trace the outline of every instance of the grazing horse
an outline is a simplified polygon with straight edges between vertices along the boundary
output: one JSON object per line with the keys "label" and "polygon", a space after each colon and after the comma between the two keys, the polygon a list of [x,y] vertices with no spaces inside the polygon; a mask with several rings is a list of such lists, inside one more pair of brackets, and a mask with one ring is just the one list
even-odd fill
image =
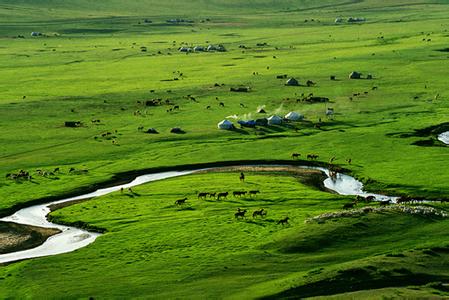
{"label": "grazing horse", "polygon": [[234,197],[238,197],[236,196],[242,197],[240,196],[244,195],[248,193],[245,191],[234,191],[233,194]]}
{"label": "grazing horse", "polygon": [[219,199],[223,198],[227,199],[227,196],[230,194],[227,192],[220,192],[222,193],[218,193],[217,198],[217,200],[221,200]]}
{"label": "grazing horse", "polygon": [[198,195],[198,199],[202,199],[201,198],[205,199],[209,194],[210,193],[204,192],[200,192]]}
{"label": "grazing horse", "polygon": [[252,216],[254,217],[252,218],[256,218],[257,216],[261,216],[262,218],[266,216],[267,214],[266,210],[263,207],[262,209],[254,211]]}
{"label": "grazing horse", "polygon": [[245,215],[247,211],[246,209],[244,210],[242,210],[238,209],[238,210],[234,215],[236,219],[241,218],[245,218]]}
{"label": "grazing horse", "polygon": [[343,209],[351,209],[355,207],[356,203],[354,202],[350,203],[348,203],[344,204]]}
{"label": "grazing horse", "polygon": [[242,173],[241,171],[240,176],[239,178],[241,182],[244,182],[245,178],[245,176],[243,172]]}
{"label": "grazing horse", "polygon": [[288,224],[289,218],[288,216],[278,221],[277,223],[279,226],[279,224],[283,225],[283,226]]}
{"label": "grazing horse", "polygon": [[375,201],[376,199],[376,197],[372,195],[365,197],[365,201],[368,202]]}
{"label": "grazing horse", "polygon": [[387,206],[391,204],[391,200],[383,200],[385,201],[380,201],[379,204],[381,206]]}
{"label": "grazing horse", "polygon": [[255,195],[261,192],[258,190],[251,190],[250,192],[249,190],[249,194],[250,196]]}
{"label": "grazing horse", "polygon": [[187,199],[188,198],[182,198],[184,199],[179,199],[175,201],[175,205],[179,205],[177,206],[181,205],[185,204],[185,203]]}
{"label": "grazing horse", "polygon": [[314,160],[316,160],[318,157],[318,155],[314,154],[308,154],[307,157],[307,159]]}
{"label": "grazing horse", "polygon": [[291,156],[292,159],[298,159],[299,158],[301,154],[299,153],[292,153]]}

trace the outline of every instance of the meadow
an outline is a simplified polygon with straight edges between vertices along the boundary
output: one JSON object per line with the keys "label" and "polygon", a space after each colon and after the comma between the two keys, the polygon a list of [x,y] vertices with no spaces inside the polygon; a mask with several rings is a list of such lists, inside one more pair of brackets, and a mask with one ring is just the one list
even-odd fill
{"label": "meadow", "polygon": [[[232,1],[101,1],[0,1],[0,211],[3,216],[29,204],[78,193],[120,179],[119,174],[153,168],[243,160],[289,160],[293,152],[318,155],[318,161],[324,163],[335,157],[335,163],[365,183],[366,189],[381,193],[431,199],[449,199],[448,148],[435,138],[447,126],[449,109],[447,79],[449,30],[447,1],[319,1]],[[55,221],[97,227],[107,232],[92,245],[72,253],[0,266],[0,295],[4,298],[121,298],[125,297],[206,298],[307,297],[322,296],[365,298],[369,296],[412,297],[447,296],[447,246],[444,233],[449,221],[398,214],[370,214],[360,219],[346,219],[320,224],[304,224],[305,219],[324,212],[337,211],[350,199],[303,184],[290,174],[254,173],[246,184],[260,185],[261,197],[223,201],[197,201],[195,194],[202,189],[239,189],[238,174],[210,173],[162,181],[135,188],[139,196],[114,194],[57,210],[50,215]],[[285,114],[294,110],[304,115],[306,120],[294,124],[223,131],[216,124],[226,118],[233,121]],[[265,220],[235,220],[233,214],[238,207],[268,207],[269,214]],[[223,44],[227,52],[179,53],[179,46]],[[32,180],[15,181],[5,177],[22,169],[31,172]],[[296,101],[311,93],[331,100],[325,104]],[[366,22],[354,24],[333,22],[336,18],[365,17]],[[286,79],[275,78],[284,74],[298,79],[302,86],[285,86]],[[374,79],[351,80],[347,77],[354,70]],[[285,229],[275,222],[287,214],[293,219]],[[173,201],[188,196],[187,208],[173,207]],[[65,121],[80,121],[84,125],[75,129],[63,126]],[[249,93],[230,92],[231,87],[250,86]],[[162,99],[161,106],[145,106],[145,100]],[[186,19],[194,23],[169,24],[167,19]],[[172,127],[181,127],[186,134],[169,133]],[[35,170],[45,170],[55,174],[41,177]],[[326,117],[326,108],[334,108],[334,118]],[[44,36],[30,37],[31,31],[41,32]],[[160,134],[143,133],[154,127]],[[305,87],[307,79],[317,84]],[[362,290],[377,289],[369,295]],[[262,107],[268,114],[256,112]],[[431,204],[445,210],[445,205]]]}

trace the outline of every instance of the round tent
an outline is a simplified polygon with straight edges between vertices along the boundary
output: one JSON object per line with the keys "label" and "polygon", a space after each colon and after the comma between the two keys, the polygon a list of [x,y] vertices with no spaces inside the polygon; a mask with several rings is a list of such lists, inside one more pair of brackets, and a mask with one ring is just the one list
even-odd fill
{"label": "round tent", "polygon": [[285,119],[292,121],[298,121],[304,119],[304,116],[296,112],[289,112],[286,116],[285,114]]}
{"label": "round tent", "polygon": [[233,129],[234,127],[233,123],[227,120],[224,120],[222,121],[217,125],[219,129],[228,130]]}
{"label": "round tent", "polygon": [[350,73],[349,78],[352,79],[360,79],[361,77],[361,73],[354,71]]}
{"label": "round tent", "polygon": [[282,118],[278,116],[274,115],[268,118],[268,124],[271,125],[278,125],[282,123]]}
{"label": "round tent", "polygon": [[299,84],[299,83],[295,78],[291,78],[287,80],[286,83],[287,86],[298,86]]}

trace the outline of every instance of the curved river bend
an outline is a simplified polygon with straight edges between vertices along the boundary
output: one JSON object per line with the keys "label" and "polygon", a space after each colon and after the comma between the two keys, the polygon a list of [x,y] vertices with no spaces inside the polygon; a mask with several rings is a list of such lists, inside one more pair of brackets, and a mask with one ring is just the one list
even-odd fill
{"label": "curved river bend", "polygon": [[[145,175],[136,177],[132,182],[108,188],[98,190],[94,192],[79,196],[51,202],[45,204],[32,206],[20,210],[10,216],[0,219],[0,221],[51,228],[61,229],[61,233],[52,236],[41,245],[31,249],[15,252],[0,255],[0,263],[4,263],[33,258],[60,254],[74,251],[93,243],[97,237],[102,234],[87,231],[73,227],[55,224],[48,221],[47,216],[50,212],[50,206],[56,204],[67,203],[79,200],[101,196],[124,189],[154,181],[171,178],[190,174],[211,169],[197,169],[199,170],[180,171],[164,172]],[[324,181],[325,187],[342,195],[359,195],[363,196],[374,195],[378,201],[389,200],[395,201],[398,197],[392,197],[364,192],[362,183],[350,176],[341,173],[337,173],[336,178],[330,178],[329,174],[329,170],[320,167],[296,166],[289,166],[299,168],[320,170],[325,173],[327,177]],[[268,165],[249,165],[247,164],[243,166],[287,166],[278,164]]]}

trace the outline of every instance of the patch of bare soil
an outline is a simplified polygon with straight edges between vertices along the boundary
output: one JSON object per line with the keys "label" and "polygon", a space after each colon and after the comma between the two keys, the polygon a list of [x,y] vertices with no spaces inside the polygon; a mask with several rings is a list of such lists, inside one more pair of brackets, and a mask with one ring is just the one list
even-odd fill
{"label": "patch of bare soil", "polygon": [[40,245],[46,241],[49,237],[60,232],[58,229],[51,229],[19,224],[8,222],[0,222],[0,254],[2,254],[24,250],[36,247]]}

